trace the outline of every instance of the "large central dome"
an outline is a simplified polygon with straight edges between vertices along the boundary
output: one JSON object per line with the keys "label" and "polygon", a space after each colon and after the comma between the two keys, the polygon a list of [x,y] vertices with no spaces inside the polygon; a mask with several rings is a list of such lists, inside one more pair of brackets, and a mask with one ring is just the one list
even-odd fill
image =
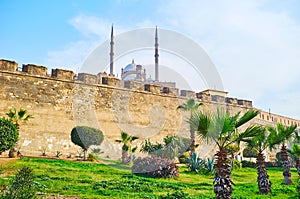
{"label": "large central dome", "polygon": [[124,72],[133,71],[137,70],[135,68],[135,64],[133,63],[128,64],[124,69]]}

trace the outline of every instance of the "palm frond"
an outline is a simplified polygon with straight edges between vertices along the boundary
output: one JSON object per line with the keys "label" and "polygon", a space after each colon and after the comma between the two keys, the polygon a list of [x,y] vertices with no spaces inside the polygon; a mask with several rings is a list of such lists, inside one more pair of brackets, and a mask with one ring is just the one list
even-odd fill
{"label": "palm frond", "polygon": [[248,111],[236,122],[235,127],[237,128],[243,125],[251,120],[258,115],[259,111],[255,110],[250,110]]}
{"label": "palm frond", "polygon": [[258,125],[252,125],[248,127],[244,132],[240,133],[236,140],[235,140],[238,144],[243,141],[246,142],[250,139],[256,136],[259,136],[260,133],[264,132],[264,128],[262,126]]}

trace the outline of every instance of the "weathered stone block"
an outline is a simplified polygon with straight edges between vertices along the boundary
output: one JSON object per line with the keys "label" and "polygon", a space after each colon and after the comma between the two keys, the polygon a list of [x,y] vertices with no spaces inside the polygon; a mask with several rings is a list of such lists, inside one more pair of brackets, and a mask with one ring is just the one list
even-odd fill
{"label": "weathered stone block", "polygon": [[134,81],[132,81],[126,80],[128,81],[124,81],[124,88],[126,88],[136,90],[142,90],[142,83]]}
{"label": "weathered stone block", "polygon": [[161,87],[160,85],[150,84],[145,84],[144,86],[144,90],[152,93],[160,93]]}
{"label": "weathered stone block", "polygon": [[47,76],[47,69],[46,67],[32,64],[26,64],[28,65],[23,64],[22,68],[22,72],[25,72],[32,75],[45,76]]}
{"label": "weathered stone block", "polygon": [[194,91],[188,90],[181,90],[180,93],[180,95],[186,97],[190,98],[194,98],[196,96]]}
{"label": "weathered stone block", "polygon": [[198,93],[196,93],[196,97],[201,100],[203,101],[207,101],[207,102],[211,101],[211,95],[209,94],[204,93],[200,92]]}
{"label": "weathered stone block", "polygon": [[226,103],[234,105],[237,105],[238,103],[238,102],[237,98],[230,98],[228,97],[225,99]]}
{"label": "weathered stone block", "polygon": [[117,87],[119,84],[120,86],[120,79],[110,76],[109,75],[107,85]]}
{"label": "weathered stone block", "polygon": [[211,95],[211,101],[212,101],[220,103],[225,103],[225,97],[217,95]]}
{"label": "weathered stone block", "polygon": [[238,105],[249,107],[252,107],[252,101],[246,100],[238,99]]}
{"label": "weathered stone block", "polygon": [[18,65],[18,63],[14,61],[7,60],[1,59],[0,62],[0,70],[9,71],[13,72],[17,71]]}
{"label": "weathered stone block", "polygon": [[163,86],[162,92],[163,94],[167,94],[175,96],[178,96],[179,91],[180,90],[176,88],[164,87]]}
{"label": "weathered stone block", "polygon": [[74,80],[74,72],[69,70],[59,69],[52,69],[51,77],[58,78],[56,79],[70,80]]}
{"label": "weathered stone block", "polygon": [[79,73],[77,79],[78,80],[83,82],[87,84],[97,84],[97,75],[94,75],[86,73]]}

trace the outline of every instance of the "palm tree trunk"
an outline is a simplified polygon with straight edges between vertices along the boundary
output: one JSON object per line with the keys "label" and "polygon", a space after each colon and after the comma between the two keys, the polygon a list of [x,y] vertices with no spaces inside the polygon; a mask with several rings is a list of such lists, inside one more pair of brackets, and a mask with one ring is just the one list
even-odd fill
{"label": "palm tree trunk", "polygon": [[127,165],[131,162],[127,160],[130,158],[128,156],[128,152],[124,150],[122,150],[122,164]]}
{"label": "palm tree trunk", "polygon": [[232,184],[233,184],[232,180],[230,176],[231,172],[231,167],[229,163],[228,162],[227,153],[225,149],[221,148],[220,149],[215,155],[216,157],[216,163],[214,164],[216,171],[216,173],[214,179],[214,190],[217,199],[230,199],[232,194]]}
{"label": "palm tree trunk", "polygon": [[297,188],[298,194],[298,198],[300,198],[300,159],[298,158],[296,158],[296,166],[298,174],[298,184]]}
{"label": "palm tree trunk", "polygon": [[195,132],[191,130],[190,133],[191,143],[190,148],[191,154],[194,153],[195,153]]}
{"label": "palm tree trunk", "polygon": [[257,158],[257,171],[258,175],[257,180],[259,189],[259,193],[262,194],[266,194],[270,193],[271,189],[271,182],[269,180],[269,176],[268,176],[265,164],[265,158],[262,152],[263,151],[259,151]]}
{"label": "palm tree trunk", "polygon": [[284,184],[292,184],[290,168],[291,167],[290,164],[288,157],[287,149],[285,145],[283,143],[281,150],[282,163],[283,171],[284,180]]}

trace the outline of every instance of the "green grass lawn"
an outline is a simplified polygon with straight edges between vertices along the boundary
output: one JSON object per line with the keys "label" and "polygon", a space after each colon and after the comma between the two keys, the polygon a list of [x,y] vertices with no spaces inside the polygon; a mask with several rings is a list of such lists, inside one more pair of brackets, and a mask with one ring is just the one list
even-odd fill
{"label": "green grass lawn", "polygon": [[[40,188],[39,192],[44,192],[50,195],[78,196],[81,198],[132,198],[157,198],[179,191],[186,193],[191,198],[214,198],[213,187],[212,182],[213,176],[203,175],[188,172],[186,167],[180,167],[180,177],[176,179],[157,179],[141,177],[132,175],[129,167],[123,166],[114,161],[106,162],[106,164],[100,164],[85,162],[78,162],[33,158],[23,158],[1,166],[0,185],[2,187],[8,184],[10,178],[15,174],[17,170],[23,166],[28,166],[32,168],[37,177],[36,180]],[[248,168],[244,168],[239,170],[234,170],[232,177],[235,184],[233,194],[233,198],[237,199],[256,198],[271,198],[276,199],[297,198],[296,184],[297,180],[297,174],[295,169],[292,169],[292,173],[293,185],[283,185],[282,169],[278,168],[271,168],[267,170],[272,184],[272,194],[266,196],[258,195],[258,189],[256,181],[257,176],[256,169]]]}

